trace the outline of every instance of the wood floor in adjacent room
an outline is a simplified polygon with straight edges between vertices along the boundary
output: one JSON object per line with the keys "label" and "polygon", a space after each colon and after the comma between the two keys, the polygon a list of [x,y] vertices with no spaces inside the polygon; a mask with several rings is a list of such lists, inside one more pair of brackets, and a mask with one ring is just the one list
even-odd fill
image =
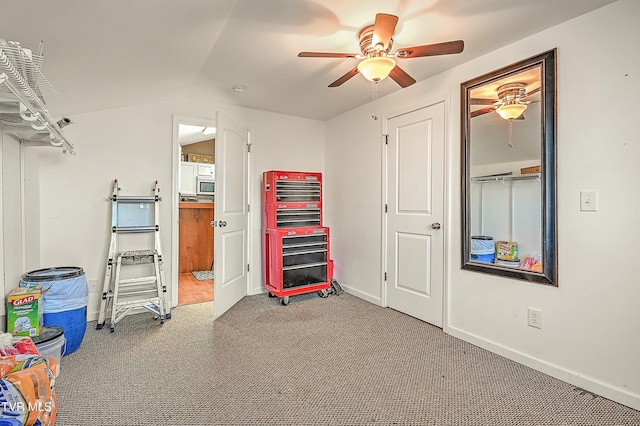
{"label": "wood floor in adjacent room", "polygon": [[183,305],[213,301],[214,297],[214,280],[206,280],[198,281],[192,273],[179,273],[178,304]]}

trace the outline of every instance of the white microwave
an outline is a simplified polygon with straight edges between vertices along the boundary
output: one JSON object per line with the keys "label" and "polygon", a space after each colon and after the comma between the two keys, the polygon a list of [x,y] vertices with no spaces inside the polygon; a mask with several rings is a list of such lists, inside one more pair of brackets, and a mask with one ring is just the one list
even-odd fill
{"label": "white microwave", "polygon": [[196,181],[197,185],[196,190],[197,195],[215,195],[215,183],[214,179],[210,177],[198,176]]}

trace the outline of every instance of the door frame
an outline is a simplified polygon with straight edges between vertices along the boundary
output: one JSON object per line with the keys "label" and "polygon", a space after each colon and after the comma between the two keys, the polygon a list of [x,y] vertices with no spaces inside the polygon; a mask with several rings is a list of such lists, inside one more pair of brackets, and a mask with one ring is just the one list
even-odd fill
{"label": "door frame", "polygon": [[179,124],[182,124],[208,127],[217,125],[215,118],[209,119],[173,115],[172,157],[172,170],[171,213],[171,248],[172,252],[171,261],[170,293],[171,307],[176,307],[178,303],[179,254],[179,186],[180,164]]}
{"label": "door frame", "polygon": [[444,238],[443,243],[442,322],[442,329],[445,333],[449,333],[449,291],[451,256],[452,227],[453,219],[450,208],[451,190],[456,185],[451,185],[452,178],[449,172],[455,168],[450,167],[450,162],[453,157],[452,152],[454,150],[452,109],[451,92],[437,96],[430,97],[423,101],[383,115],[381,124],[382,176],[381,195],[383,211],[381,229],[382,234],[381,261],[381,306],[388,307],[387,298],[388,282],[385,278],[385,274],[388,269],[387,260],[388,240],[387,236],[388,224],[388,217],[384,209],[388,204],[388,146],[385,141],[389,131],[388,124],[389,120],[440,103],[444,103],[444,131],[443,190],[443,217],[446,221],[443,225]]}

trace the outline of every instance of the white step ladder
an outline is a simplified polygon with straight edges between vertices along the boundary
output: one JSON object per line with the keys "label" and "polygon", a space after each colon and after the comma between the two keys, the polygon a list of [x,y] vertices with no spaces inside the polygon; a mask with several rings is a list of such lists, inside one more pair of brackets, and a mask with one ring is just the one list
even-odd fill
{"label": "white step ladder", "polygon": [[[165,319],[171,318],[170,307],[167,298],[159,231],[159,186],[156,180],[152,196],[120,196],[117,178],[113,183],[112,202],[112,233],[102,295],[100,311],[96,330],[104,328],[108,311],[110,311],[110,331],[114,333],[116,323],[129,314],[138,312],[139,308],[147,309],[154,314],[154,319],[159,319],[162,325]],[[119,251],[119,234],[140,234],[154,233],[154,247],[137,250],[129,250]],[[143,265],[152,263],[153,267],[152,275],[123,278],[122,270],[124,265]]]}

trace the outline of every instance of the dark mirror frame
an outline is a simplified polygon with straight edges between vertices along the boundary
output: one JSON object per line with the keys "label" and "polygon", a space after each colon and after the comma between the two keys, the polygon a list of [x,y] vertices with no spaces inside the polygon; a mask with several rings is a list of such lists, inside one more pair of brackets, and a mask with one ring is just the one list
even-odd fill
{"label": "dark mirror frame", "polygon": [[[507,66],[465,82],[461,83],[461,175],[462,239],[462,269],[556,286],[558,285],[557,276],[557,240],[556,137],[557,115],[556,62],[556,48],[546,52]],[[535,272],[470,261],[471,221],[470,196],[471,192],[470,159],[471,136],[470,94],[473,89],[491,82],[538,66],[542,67],[541,78],[541,159],[542,169],[541,173],[542,187],[542,272]]]}

